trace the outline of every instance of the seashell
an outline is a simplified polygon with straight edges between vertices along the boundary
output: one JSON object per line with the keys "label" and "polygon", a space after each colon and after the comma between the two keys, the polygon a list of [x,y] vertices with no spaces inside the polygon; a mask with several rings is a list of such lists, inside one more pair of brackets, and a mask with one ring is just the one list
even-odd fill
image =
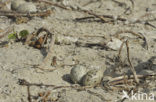
{"label": "seashell", "polygon": [[104,71],[100,69],[95,69],[88,71],[86,75],[83,77],[82,82],[83,86],[93,86],[93,87],[99,84],[101,81],[103,77],[103,73]]}
{"label": "seashell", "polygon": [[112,38],[112,40],[106,44],[107,47],[113,50],[119,50],[121,45],[122,45],[122,41],[116,38]]}
{"label": "seashell", "polygon": [[70,75],[71,79],[74,83],[78,83],[81,84],[83,76],[87,73],[87,69],[85,67],[78,65],[74,67],[71,69]]}

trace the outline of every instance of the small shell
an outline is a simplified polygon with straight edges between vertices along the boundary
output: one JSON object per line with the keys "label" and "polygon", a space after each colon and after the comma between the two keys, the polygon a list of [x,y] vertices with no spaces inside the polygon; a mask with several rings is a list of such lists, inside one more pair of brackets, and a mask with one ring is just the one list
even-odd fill
{"label": "small shell", "polygon": [[103,70],[96,69],[92,69],[94,70],[91,70],[88,72],[87,73],[83,78],[82,84],[84,85],[82,86],[95,86],[100,83],[103,77]]}
{"label": "small shell", "polygon": [[112,38],[112,40],[106,44],[107,47],[114,50],[119,50],[122,43],[122,41],[116,38]]}
{"label": "small shell", "polygon": [[74,83],[78,83],[81,84],[82,79],[85,74],[87,73],[87,69],[85,67],[77,65],[78,66],[73,67],[71,70],[70,75],[71,79]]}

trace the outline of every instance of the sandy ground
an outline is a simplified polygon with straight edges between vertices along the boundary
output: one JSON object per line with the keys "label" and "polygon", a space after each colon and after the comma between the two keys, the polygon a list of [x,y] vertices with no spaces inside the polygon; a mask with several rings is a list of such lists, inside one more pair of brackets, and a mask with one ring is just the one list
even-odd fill
{"label": "sandy ground", "polygon": [[[66,86],[71,85],[70,81],[69,76],[70,71],[73,66],[67,66],[72,65],[78,61],[79,61],[79,64],[83,65],[88,68],[101,68],[105,69],[104,76],[116,77],[128,72],[130,67],[127,61],[126,52],[125,46],[122,52],[122,60],[124,61],[124,65],[121,67],[118,66],[118,62],[114,59],[119,52],[104,48],[101,48],[97,46],[89,47],[85,47],[77,46],[74,44],[67,45],[63,44],[59,45],[55,45],[54,50],[54,54],[57,58],[57,63],[67,65],[63,67],[51,67],[51,69],[58,68],[51,72],[46,71],[42,71],[32,66],[32,65],[41,64],[45,55],[42,50],[36,49],[27,45],[23,45],[21,42],[11,44],[7,47],[0,47],[0,102],[28,102],[28,96],[27,87],[19,85],[18,82],[19,79],[24,79],[32,83],[37,83],[52,84],[58,86]],[[49,17],[42,19],[44,18],[35,17],[26,23],[18,24],[6,17],[0,17],[0,29],[5,29],[9,26],[14,24],[14,30],[18,32],[24,29],[26,29],[32,32],[42,27],[49,29],[52,33],[56,34],[65,35],[81,36],[80,40],[85,41],[91,41],[96,42],[103,41],[107,42],[109,37],[119,31],[129,30],[138,33],[142,33],[147,39],[149,49],[147,50],[141,46],[141,42],[137,41],[129,40],[130,52],[130,57],[133,64],[137,72],[137,74],[145,72],[145,71],[151,73],[156,71],[156,56],[156,28],[146,25],[139,23],[131,24],[127,24],[120,21],[114,23],[105,23],[93,21],[74,21],[75,18],[85,17],[89,16],[88,14],[72,11],[50,6],[46,8],[50,8],[54,11]],[[156,3],[155,0],[134,0],[134,9],[132,10],[132,14],[124,14],[125,8],[132,7],[130,0],[115,0],[121,2],[122,2],[126,5],[120,5],[114,0],[103,0],[84,5],[91,0],[68,0],[67,6],[73,5],[71,6],[77,5],[88,10],[91,10],[97,14],[101,15],[105,14],[106,15],[120,16],[133,21],[148,13],[155,12],[151,15],[142,19],[150,19],[155,18]],[[54,91],[52,87],[41,87],[33,86],[29,88],[32,96],[32,101],[35,102],[35,97],[37,97],[39,92],[45,92],[50,91],[51,93],[50,97],[54,100],[57,99],[57,102],[114,102],[119,101],[122,97],[123,92],[105,90],[100,87],[96,88],[87,89],[95,93],[100,94],[100,96],[89,92],[85,90],[81,91],[77,91],[73,89],[54,89]],[[156,85],[154,80],[151,84],[151,86],[145,88],[146,90],[140,89],[143,91],[141,92],[152,93],[155,95],[155,101],[156,99]],[[85,35],[95,36],[98,35],[104,36],[107,38],[89,37],[82,37]],[[6,41],[8,41],[7,37],[3,37],[0,41],[1,46]],[[136,100],[130,100],[126,99],[125,102],[139,102]],[[155,21],[151,21],[151,25],[156,25]],[[58,2],[56,3],[61,3],[61,0]],[[135,38],[133,35],[131,38]],[[145,101],[149,102],[149,100]]]}

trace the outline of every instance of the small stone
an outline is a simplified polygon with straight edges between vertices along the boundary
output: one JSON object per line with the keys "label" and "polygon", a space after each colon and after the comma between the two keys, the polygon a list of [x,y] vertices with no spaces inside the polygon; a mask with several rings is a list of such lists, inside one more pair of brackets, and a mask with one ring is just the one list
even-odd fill
{"label": "small stone", "polygon": [[91,70],[88,72],[87,73],[83,78],[82,84],[84,85],[82,86],[93,86],[93,87],[99,84],[101,81],[103,77],[103,70],[99,69],[94,69],[92,70]]}
{"label": "small stone", "polygon": [[81,84],[82,79],[85,74],[87,73],[87,69],[85,67],[78,65],[74,67],[71,69],[70,75],[71,79],[74,83],[78,83]]}
{"label": "small stone", "polygon": [[122,43],[122,41],[116,38],[111,38],[113,39],[109,42],[108,42],[106,46],[111,49],[114,50],[119,50]]}
{"label": "small stone", "polygon": [[13,10],[17,10],[19,6],[20,5],[25,3],[25,1],[23,0],[12,0],[11,3],[11,9]]}
{"label": "small stone", "polygon": [[23,13],[36,12],[37,11],[36,7],[33,3],[29,2],[30,3],[24,3],[20,5],[19,6],[17,10],[19,12]]}

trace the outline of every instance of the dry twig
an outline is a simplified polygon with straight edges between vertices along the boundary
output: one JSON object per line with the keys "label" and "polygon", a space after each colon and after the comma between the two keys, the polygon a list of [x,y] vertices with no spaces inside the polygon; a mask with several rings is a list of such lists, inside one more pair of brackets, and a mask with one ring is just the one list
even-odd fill
{"label": "dry twig", "polygon": [[[139,33],[139,34],[129,30],[124,30],[126,31],[120,31],[116,32],[113,36],[116,36],[114,37],[119,38],[119,35],[126,33],[129,33],[133,35],[139,37],[137,38],[141,38],[144,42],[143,47],[145,47],[148,51],[148,44],[146,38],[143,34]],[[120,37],[120,39],[121,39],[121,38]]]}
{"label": "dry twig", "polygon": [[[128,54],[130,54],[129,50],[128,39],[126,39],[121,45],[119,51],[118,56],[121,62],[121,52],[124,44],[126,44],[127,51],[127,55],[128,61],[130,65],[130,68],[134,76],[134,78],[137,84],[138,82],[139,84],[139,78],[138,80],[137,75],[133,65],[132,64],[130,59],[130,55]],[[119,38],[119,35],[125,33],[129,33],[133,35],[137,36],[142,39],[143,39],[144,43],[146,48],[148,49],[148,45],[146,39],[143,35],[138,34],[132,31],[127,30],[125,31],[121,31],[117,32],[114,36],[117,36],[115,37]]]}
{"label": "dry twig", "polygon": [[[121,76],[113,78],[108,82],[109,84],[109,85],[113,86],[119,84],[124,84],[124,79],[127,79],[127,82],[131,82],[132,80],[133,78],[134,80],[134,76],[132,75],[128,76],[128,75],[124,76]],[[155,76],[156,78],[156,74],[151,74],[147,75],[137,75],[137,76],[141,81],[141,79],[145,79],[150,78]]]}
{"label": "dry twig", "polygon": [[[62,86],[50,85],[39,83],[41,84],[35,83],[31,83],[23,79],[19,79],[18,82],[18,84],[23,86],[27,86],[28,97],[28,101],[31,102],[32,102],[31,98],[30,87],[32,86],[41,87],[45,86],[43,87],[52,87],[53,89],[53,90],[65,88],[71,88],[79,91],[83,91],[83,90],[88,92],[89,93],[98,97],[102,100],[106,101],[106,99],[101,95],[95,92],[88,90],[86,89],[90,88],[94,88],[91,86],[80,86],[76,85],[72,86],[74,85],[68,86]],[[48,93],[44,95],[43,99],[45,99],[46,100],[49,94],[49,91]]]}
{"label": "dry twig", "polygon": [[[115,22],[113,21],[118,20],[124,22],[128,22],[128,24],[133,24],[138,23],[148,25],[154,28],[156,28],[156,27],[148,22],[151,20],[140,20],[141,18],[138,19],[134,21],[130,21],[129,19],[123,18],[119,16],[115,17],[111,15],[99,15],[93,12],[88,10],[84,10],[80,8],[76,9],[73,7],[66,7],[66,6],[51,2],[52,1],[42,0],[35,0],[38,2],[43,2],[47,4],[52,5],[56,7],[58,7],[66,10],[70,10],[78,12],[86,13],[90,15],[93,15],[93,17],[86,17],[74,19],[78,21],[82,19],[98,18],[104,22],[104,23]],[[134,8],[134,4],[135,5],[133,0],[130,0],[131,4],[132,4],[132,8]],[[106,18],[108,18],[111,20],[106,21]],[[112,1],[114,1],[118,3],[120,3],[114,0]],[[154,19],[153,19],[154,21],[156,20]]]}
{"label": "dry twig", "polygon": [[104,22],[106,22],[105,18],[103,17],[105,16],[98,15],[95,13],[91,11],[85,10],[78,8],[80,9],[75,11],[77,11],[86,13],[90,15],[94,15],[93,16],[98,18],[102,20]]}
{"label": "dry twig", "polygon": [[138,82],[139,84],[139,78],[138,80],[137,75],[133,65],[132,64],[130,59],[130,55],[128,54],[130,54],[129,49],[128,40],[126,40],[127,52],[128,61],[130,65],[131,70],[134,76],[134,78],[137,84]]}
{"label": "dry twig", "polygon": [[127,55],[128,61],[130,65],[130,68],[134,76],[136,83],[139,83],[139,81],[137,77],[136,72],[130,60],[129,51],[129,49],[128,40],[127,40],[123,42],[120,47],[118,55],[120,60],[121,60],[121,53],[124,43],[126,44],[127,51]]}
{"label": "dry twig", "polygon": [[31,97],[30,90],[30,86],[27,86],[28,98],[28,102],[32,102]]}
{"label": "dry twig", "polygon": [[21,13],[13,11],[0,11],[0,16],[14,17],[16,18],[17,17],[37,17],[35,16],[40,17],[46,17],[50,15],[51,14],[51,10],[49,10],[42,12],[28,13]]}
{"label": "dry twig", "polygon": [[120,60],[121,58],[121,52],[125,43],[125,41],[123,41],[119,49],[119,53],[118,54]]}

